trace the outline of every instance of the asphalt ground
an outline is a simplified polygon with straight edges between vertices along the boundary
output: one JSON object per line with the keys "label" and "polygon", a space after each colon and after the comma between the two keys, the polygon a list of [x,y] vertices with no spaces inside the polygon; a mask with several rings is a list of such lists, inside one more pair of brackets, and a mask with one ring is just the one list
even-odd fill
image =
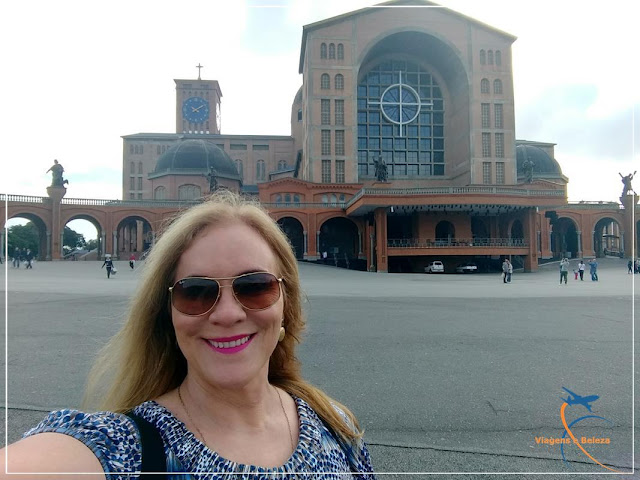
{"label": "asphalt ground", "polygon": [[[579,473],[591,473],[590,478],[602,478],[610,472],[595,463],[574,445],[565,445],[565,463],[558,445],[538,443],[535,438],[560,438],[564,431],[559,414],[566,387],[580,395],[599,395],[591,413],[600,417],[581,420],[571,430],[580,437],[609,439],[609,445],[584,444],[592,458],[622,473],[632,469],[633,403],[633,307],[637,312],[640,275],[627,275],[626,259],[602,259],[598,282],[574,280],[571,271],[568,285],[559,285],[558,264],[545,265],[537,273],[514,273],[512,284],[503,284],[499,274],[382,274],[350,271],[322,265],[300,263],[308,325],[299,353],[305,377],[353,410],[362,425],[375,468],[381,478],[414,478],[438,475],[459,478],[509,478],[560,478]],[[86,375],[96,352],[119,327],[145,262],[139,262],[134,272],[121,260],[118,275],[108,280],[100,262],[37,262],[32,270],[7,268],[7,416],[0,429],[12,443],[53,408],[79,407]],[[583,406],[567,407],[567,422],[589,414]]]}

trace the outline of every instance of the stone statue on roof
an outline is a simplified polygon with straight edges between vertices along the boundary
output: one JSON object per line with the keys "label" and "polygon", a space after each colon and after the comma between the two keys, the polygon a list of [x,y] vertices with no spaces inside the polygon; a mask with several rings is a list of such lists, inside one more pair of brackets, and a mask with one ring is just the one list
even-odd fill
{"label": "stone statue on roof", "polygon": [[52,181],[51,186],[57,186],[61,187],[68,183],[68,180],[63,179],[62,175],[64,171],[63,166],[56,160],[54,160],[54,164],[49,168],[46,173],[52,171]]}
{"label": "stone statue on roof", "polygon": [[624,176],[620,173],[619,174],[622,179],[623,186],[623,190],[621,196],[621,201],[626,196],[629,191],[635,193],[635,192],[632,187],[631,181],[632,181],[637,171],[634,171],[634,172]]}
{"label": "stone statue on roof", "polygon": [[385,162],[381,157],[377,157],[377,159],[374,157],[375,175],[378,181],[382,182],[386,182],[388,178],[388,171],[387,166]]}

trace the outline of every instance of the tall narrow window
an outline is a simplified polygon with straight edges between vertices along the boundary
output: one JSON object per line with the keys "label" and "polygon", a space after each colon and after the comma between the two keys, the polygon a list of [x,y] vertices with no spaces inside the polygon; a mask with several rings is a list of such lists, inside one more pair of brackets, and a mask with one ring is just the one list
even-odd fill
{"label": "tall narrow window", "polygon": [[338,74],[336,75],[335,76],[335,89],[340,90],[344,89],[344,77],[342,74]]}
{"label": "tall narrow window", "polygon": [[322,183],[331,183],[331,161],[329,160],[322,160],[322,177],[321,179]]}
{"label": "tall narrow window", "polygon": [[132,144],[130,144],[130,154],[134,154],[134,145]]}
{"label": "tall narrow window", "polygon": [[321,133],[321,154],[324,155],[330,155],[331,153],[331,134],[330,130],[322,130]]}
{"label": "tall narrow window", "polygon": [[241,180],[243,180],[243,162],[240,160],[235,160],[235,164],[238,175],[239,175]]}
{"label": "tall narrow window", "polygon": [[257,181],[264,181],[265,179],[265,164],[264,160],[258,160],[256,167],[256,173]]}
{"label": "tall narrow window", "polygon": [[482,133],[482,156],[485,157],[491,157],[491,134],[489,133]]}
{"label": "tall narrow window", "polygon": [[503,92],[502,83],[500,79],[496,79],[495,81],[494,79],[494,94],[502,94]]}
{"label": "tall narrow window", "polygon": [[330,78],[328,74],[325,73],[321,75],[321,89],[330,89]]}
{"label": "tall narrow window", "polygon": [[500,50],[496,50],[495,55],[495,63],[497,66],[501,66],[502,62],[501,56],[501,52]]}
{"label": "tall narrow window", "polygon": [[137,182],[137,190],[142,190],[142,177],[138,177]]}
{"label": "tall narrow window", "polygon": [[130,190],[135,190],[135,177],[130,177]]}
{"label": "tall narrow window", "polygon": [[337,59],[339,60],[343,60],[344,58],[344,47],[342,43],[341,43],[337,45]]}
{"label": "tall narrow window", "polygon": [[157,200],[165,200],[166,198],[166,188],[163,186],[158,186],[154,191],[154,199]]}
{"label": "tall narrow window", "polygon": [[344,125],[344,100],[335,100],[335,125]]}
{"label": "tall narrow window", "polygon": [[335,59],[336,55],[335,48],[335,44],[331,43],[329,46],[329,59]]}
{"label": "tall narrow window", "polygon": [[486,57],[485,50],[481,49],[483,50],[480,50],[480,63],[481,65],[485,65],[486,63]]}
{"label": "tall narrow window", "polygon": [[488,50],[487,55],[488,62],[486,62],[490,65],[493,65],[494,63],[493,52],[492,50]]}
{"label": "tall narrow window", "polygon": [[329,125],[330,123],[330,100],[328,99],[321,99],[321,124],[324,125]]}
{"label": "tall narrow window", "polygon": [[500,129],[504,128],[503,125],[503,105],[501,104],[495,104],[494,107],[495,124],[495,128],[500,128]]}
{"label": "tall narrow window", "polygon": [[299,109],[297,114],[297,118],[298,122],[301,122],[302,120],[302,109]]}
{"label": "tall narrow window", "polygon": [[336,183],[345,183],[345,164],[344,160],[336,160]]}
{"label": "tall narrow window", "polygon": [[135,164],[136,163],[132,162],[130,164],[130,172],[131,174],[135,174]]}
{"label": "tall narrow window", "polygon": [[498,157],[503,158],[504,156],[504,134],[502,133],[496,133],[495,136],[495,156]]}
{"label": "tall narrow window", "polygon": [[142,162],[139,162],[138,165],[138,174],[142,174],[143,172],[143,166]]}
{"label": "tall narrow window", "polygon": [[283,170],[287,168],[287,164],[285,160],[281,160],[279,161],[278,162],[278,170]]}
{"label": "tall narrow window", "polygon": [[344,147],[345,131],[343,130],[336,130],[335,133],[335,154],[338,155],[345,155],[345,145]]}
{"label": "tall narrow window", "polygon": [[504,169],[505,163],[503,162],[496,162],[496,184],[504,184],[505,182],[505,176]]}
{"label": "tall narrow window", "polygon": [[491,163],[489,162],[483,162],[483,184],[491,184]]}
{"label": "tall narrow window", "polygon": [[490,87],[489,80],[485,78],[481,80],[481,92],[482,94],[486,94],[490,93]]}
{"label": "tall narrow window", "polygon": [[327,47],[326,43],[322,43],[320,49],[320,53],[321,59],[326,59],[327,57]]}
{"label": "tall narrow window", "polygon": [[486,103],[482,103],[484,104],[481,104],[481,120],[482,128],[490,128],[490,105]]}

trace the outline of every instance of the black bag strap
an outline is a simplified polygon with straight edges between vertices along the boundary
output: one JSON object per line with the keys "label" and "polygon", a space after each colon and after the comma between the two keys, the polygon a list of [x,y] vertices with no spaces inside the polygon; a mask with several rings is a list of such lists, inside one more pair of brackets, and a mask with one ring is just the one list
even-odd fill
{"label": "black bag strap", "polygon": [[137,427],[141,438],[142,463],[141,468],[142,473],[139,478],[142,480],[150,479],[158,480],[167,478],[166,474],[162,476],[154,475],[145,475],[145,472],[166,472],[166,457],[162,439],[159,433],[153,424],[130,411],[125,413],[134,423]]}

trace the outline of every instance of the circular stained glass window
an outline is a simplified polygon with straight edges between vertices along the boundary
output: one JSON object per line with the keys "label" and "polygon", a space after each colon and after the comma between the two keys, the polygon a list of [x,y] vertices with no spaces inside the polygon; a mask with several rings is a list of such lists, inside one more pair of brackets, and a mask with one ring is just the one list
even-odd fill
{"label": "circular stained glass window", "polygon": [[382,113],[387,120],[396,124],[407,124],[413,121],[419,115],[421,103],[417,93],[413,88],[406,84],[399,83],[389,86],[383,93],[380,101]]}

